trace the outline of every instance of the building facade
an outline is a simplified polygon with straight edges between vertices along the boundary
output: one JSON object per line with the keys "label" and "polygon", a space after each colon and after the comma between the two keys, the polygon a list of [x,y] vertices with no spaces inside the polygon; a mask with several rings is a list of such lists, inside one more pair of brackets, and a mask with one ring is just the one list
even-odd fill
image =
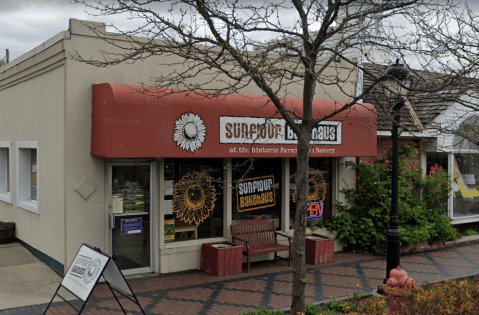
{"label": "building facade", "polygon": [[[99,51],[114,49],[91,31],[91,27],[104,28],[102,24],[70,19],[70,28],[0,69],[0,102],[2,111],[0,129],[0,219],[17,223],[16,237],[36,252],[60,273],[65,272],[82,243],[98,247],[112,256],[125,274],[152,272],[165,273],[200,268],[202,243],[230,240],[230,225],[241,221],[258,217],[274,221],[278,230],[292,234],[295,203],[296,137],[256,87],[246,87],[240,94],[211,99],[179,93],[158,98],[155,89],[146,89],[136,85],[166,70],[155,67],[155,58],[132,64],[124,64],[108,68],[95,68],[69,58],[75,52],[94,58],[100,57]],[[375,156],[377,151],[374,108],[362,103],[319,124],[312,134],[310,169],[311,196],[309,225],[333,215],[336,200],[343,201],[340,189],[355,186],[355,175],[344,163],[358,156]],[[331,88],[326,93],[318,88],[314,105],[315,118],[319,118],[337,109],[346,98],[339,89]],[[301,99],[285,99],[286,108],[300,112]],[[354,92],[355,82],[345,83],[344,89]],[[342,69],[349,75],[352,71],[340,63],[335,69]]]}

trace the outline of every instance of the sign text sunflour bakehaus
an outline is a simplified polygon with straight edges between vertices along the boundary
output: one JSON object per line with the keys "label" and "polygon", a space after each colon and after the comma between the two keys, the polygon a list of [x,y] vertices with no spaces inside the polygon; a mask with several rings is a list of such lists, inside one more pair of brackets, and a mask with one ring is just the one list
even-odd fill
{"label": "sign text sunflour bakehaus", "polygon": [[[297,144],[297,136],[293,131],[286,123],[285,119],[270,118],[245,117],[227,116],[220,116],[219,121],[220,128],[219,132],[220,136],[220,143],[225,144]],[[342,122],[336,121],[321,121],[312,131],[312,139],[310,144],[321,145],[342,145]]]}

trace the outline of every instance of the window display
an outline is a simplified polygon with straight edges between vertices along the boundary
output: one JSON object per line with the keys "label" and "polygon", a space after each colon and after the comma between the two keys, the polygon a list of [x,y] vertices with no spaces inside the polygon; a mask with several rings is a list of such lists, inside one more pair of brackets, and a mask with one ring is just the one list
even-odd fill
{"label": "window display", "polygon": [[454,203],[454,211],[453,213],[454,217],[458,217],[470,215],[475,215],[479,214],[479,185],[478,181],[479,171],[479,154],[456,154],[454,157],[453,169],[454,167],[454,182],[452,183]]}
{"label": "window display", "polygon": [[169,242],[187,240],[200,238],[219,237],[223,235],[223,159],[165,159],[165,176],[168,175],[165,179],[164,189],[165,227],[165,242]]}
{"label": "window display", "polygon": [[144,168],[147,173],[145,171],[145,178],[142,177],[142,168],[125,166],[123,167],[115,167],[113,170],[112,201],[113,213],[141,213],[145,212],[145,204],[147,213],[149,210],[149,185],[145,185],[145,181],[149,180],[149,168]]}
{"label": "window display", "polygon": [[[311,227],[316,223],[330,218],[331,214],[331,171],[332,159],[328,158],[314,158],[309,160],[309,171],[308,184],[309,188],[308,197],[308,206],[307,227]],[[295,185],[297,164],[295,159],[290,159],[290,229],[294,229],[297,195],[297,189]]]}
{"label": "window display", "polygon": [[429,152],[427,153],[426,162],[426,173],[427,175],[431,175],[433,173],[438,170],[443,170],[441,171],[447,172],[448,168],[448,154],[446,153],[434,152]]}
{"label": "window display", "polygon": [[233,211],[233,224],[246,220],[257,218],[262,218],[267,220],[274,221],[277,229],[281,229],[281,181],[282,159],[257,158],[255,159],[232,159],[233,186],[233,205],[232,203]]}

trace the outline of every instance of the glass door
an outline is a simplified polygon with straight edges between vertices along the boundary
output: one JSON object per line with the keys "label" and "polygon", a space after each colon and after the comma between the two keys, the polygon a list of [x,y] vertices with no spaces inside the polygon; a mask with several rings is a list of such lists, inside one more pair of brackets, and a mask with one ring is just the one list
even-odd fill
{"label": "glass door", "polygon": [[110,208],[111,242],[111,250],[113,258],[124,275],[151,272],[151,246],[150,242],[151,236],[150,226],[151,218],[151,167],[150,163],[127,163],[123,164],[111,164],[111,199]]}

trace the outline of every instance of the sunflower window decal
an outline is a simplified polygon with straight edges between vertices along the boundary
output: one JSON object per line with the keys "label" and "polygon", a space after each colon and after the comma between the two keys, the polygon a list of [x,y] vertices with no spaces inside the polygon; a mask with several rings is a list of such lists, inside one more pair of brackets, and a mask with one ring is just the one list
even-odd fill
{"label": "sunflower window decal", "polygon": [[[325,200],[326,190],[326,183],[324,177],[319,170],[311,168],[309,169],[308,184],[309,189],[308,194],[308,202],[316,202]],[[297,203],[297,187],[295,187],[293,194],[293,202]]]}
{"label": "sunflower window decal", "polygon": [[202,144],[206,138],[206,127],[202,118],[197,114],[191,112],[183,114],[179,119],[175,120],[175,128],[174,132],[173,139],[180,148],[185,151],[191,151],[192,153],[201,148]]}
{"label": "sunflower window decal", "polygon": [[198,225],[209,217],[210,213],[213,209],[216,201],[215,189],[210,178],[207,174],[194,171],[184,176],[179,182],[174,185],[174,191],[172,207],[172,211],[175,213],[177,218],[186,223]]}

